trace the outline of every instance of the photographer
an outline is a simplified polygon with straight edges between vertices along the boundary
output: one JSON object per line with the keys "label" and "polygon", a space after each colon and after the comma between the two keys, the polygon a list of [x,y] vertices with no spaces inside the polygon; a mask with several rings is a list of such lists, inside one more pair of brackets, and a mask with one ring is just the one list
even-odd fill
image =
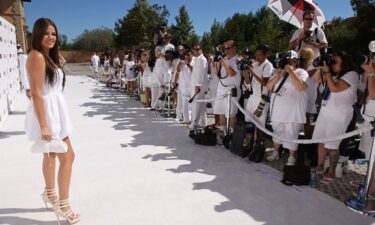
{"label": "photographer", "polygon": [[[250,69],[244,72],[244,83],[246,88],[250,95],[247,102],[246,109],[247,112],[255,115],[257,120],[264,125],[266,121],[268,113],[269,107],[269,102],[265,103],[262,110],[259,109],[259,105],[262,100],[262,96],[264,91],[268,92],[266,86],[269,79],[273,73],[273,66],[271,62],[269,62],[267,58],[269,49],[267,45],[259,45],[256,50],[256,61]],[[258,143],[262,142],[263,138],[263,132],[257,128],[256,135],[256,142]],[[245,117],[246,122],[250,122],[249,118]],[[267,98],[269,96],[266,94]]]}
{"label": "photographer", "polygon": [[307,90],[307,103],[306,118],[306,122],[304,128],[304,132],[306,140],[307,139],[311,139],[312,135],[313,129],[311,125],[311,119],[313,118],[314,114],[317,114],[316,104],[318,84],[315,82],[313,76],[315,72],[315,69],[312,64],[313,62],[314,57],[314,53],[312,49],[310,48],[304,48],[299,52],[299,56],[304,59],[300,66],[300,67],[304,69],[308,72],[309,76],[309,77],[306,81],[306,82],[309,86]]}
{"label": "photographer", "polygon": [[182,114],[181,118],[183,118],[183,124],[189,125],[190,124],[189,117],[189,99],[187,99],[191,97],[191,88],[192,66],[191,68],[190,64],[192,61],[193,57],[191,52],[190,51],[186,51],[184,55],[184,60],[181,60],[178,65],[176,71],[176,81],[179,85],[178,86],[179,91],[178,95],[182,98],[179,98],[178,103],[179,104],[181,104],[181,108]]}
{"label": "photographer", "polygon": [[[298,68],[299,66],[299,59],[298,54],[294,51],[289,51],[286,56],[281,58],[281,62],[278,66],[273,77],[268,81],[267,86],[268,90],[271,91],[271,106],[270,110],[273,132],[278,136],[290,140],[294,140],[298,139],[299,132],[306,120],[305,113],[306,113],[307,95],[306,91],[308,87],[307,83],[305,82],[308,78],[307,72],[303,69]],[[273,136],[274,147],[274,151],[271,155],[267,157],[267,161],[273,161],[279,159],[279,150],[282,144],[284,148],[288,149],[290,154],[286,165],[295,165],[296,157],[295,157],[298,145],[298,144],[280,140]]]}
{"label": "photographer", "polygon": [[[215,98],[217,94],[217,90],[219,81],[217,74],[215,74],[214,57],[211,55],[208,56],[207,65],[207,69],[208,83],[208,87],[210,95],[211,98]],[[214,125],[216,128],[220,126],[220,115],[214,114],[215,118],[215,122]],[[216,108],[215,107],[216,101],[211,101],[212,109]]]}
{"label": "photographer", "polygon": [[324,32],[321,28],[316,28],[312,30],[311,29],[313,25],[314,16],[314,12],[310,11],[306,11],[303,15],[303,28],[299,29],[295,31],[293,36],[292,37],[288,47],[289,50],[294,50],[297,52],[307,47],[312,49],[314,53],[314,59],[320,56],[320,49],[328,47],[328,43]]}
{"label": "photographer", "polygon": [[162,24],[154,33],[153,42],[154,42],[154,46],[163,46],[164,44],[164,38],[167,34],[167,26],[166,24]]}
{"label": "photographer", "polygon": [[[227,94],[232,89],[232,98],[238,101],[240,94],[241,76],[236,63],[238,56],[237,57],[236,45],[235,41],[229,40],[224,43],[224,49],[226,53],[226,57],[219,59],[219,61],[214,68],[216,68],[215,72],[219,78],[219,83],[217,89],[217,98]],[[215,102],[214,109],[214,115],[220,115],[220,126],[225,128],[226,120],[226,112],[228,107],[227,98],[223,98]],[[234,104],[231,104],[230,113],[230,126],[233,130],[235,125],[236,120],[236,116],[238,109]]]}
{"label": "photographer", "polygon": [[162,48],[163,47],[159,46],[155,48],[155,53],[156,61],[155,66],[154,66],[151,78],[151,109],[149,110],[153,111],[156,110],[159,105],[159,97],[161,96],[162,92],[162,88],[166,87],[165,86],[165,82],[167,79],[167,72],[168,68],[167,63],[165,59],[161,54]]}
{"label": "photographer", "polygon": [[145,107],[151,107],[151,87],[150,82],[152,74],[151,69],[148,64],[149,58],[149,54],[147,51],[143,51],[141,57],[141,63],[140,65],[142,73],[143,79],[143,85],[145,96]]}
{"label": "photographer", "polygon": [[[179,65],[185,58],[185,50],[184,46],[180,45],[179,47],[178,45],[178,53],[179,57],[172,60],[171,72],[172,76],[171,79],[173,83],[172,86],[175,88],[177,88],[179,84],[178,77],[178,71],[177,69]],[[176,106],[176,117],[181,123],[183,120],[182,97],[183,96],[179,93],[173,92],[173,97],[174,103]],[[180,88],[177,89],[180,90]]]}
{"label": "photographer", "polygon": [[[344,134],[347,129],[349,124],[353,117],[353,106],[356,102],[357,98],[357,88],[359,77],[355,70],[355,66],[350,55],[344,52],[339,52],[334,54],[333,55],[333,59],[328,62],[324,61],[324,65],[319,68],[314,75],[314,80],[318,83],[323,83],[324,87],[321,110],[317,119],[313,135],[313,139],[321,139],[333,137]],[[329,154],[329,168],[323,179],[319,182],[326,184],[332,182],[335,177],[335,170],[338,162],[339,156],[338,148],[342,140],[332,141],[334,142],[319,143],[318,148],[318,162],[317,173],[324,173],[324,164],[327,154]]]}
{"label": "photographer", "polygon": [[191,96],[195,96],[194,100],[192,104],[192,129],[197,129],[198,125],[202,126],[206,126],[206,102],[194,102],[197,100],[204,99],[206,93],[208,89],[207,64],[207,60],[202,52],[202,48],[201,44],[195,44],[193,50],[194,52],[194,56],[192,64],[192,70],[191,79],[192,91]]}

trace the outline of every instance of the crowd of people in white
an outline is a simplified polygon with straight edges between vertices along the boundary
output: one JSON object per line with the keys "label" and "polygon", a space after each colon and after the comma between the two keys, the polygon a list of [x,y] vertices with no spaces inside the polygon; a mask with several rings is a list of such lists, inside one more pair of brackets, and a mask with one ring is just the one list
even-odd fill
{"label": "crowd of people in white", "polygon": [[[230,90],[233,100],[238,101],[247,90],[250,94],[244,106],[246,110],[245,121],[251,123],[250,116],[265,126],[268,117],[272,125],[272,129],[275,135],[283,139],[273,138],[274,150],[266,159],[270,161],[278,160],[280,156],[279,151],[281,147],[289,150],[287,165],[294,165],[296,161],[296,152],[299,144],[285,141],[298,139],[300,131],[304,129],[304,136],[308,139],[325,139],[345,134],[354,116],[353,106],[357,101],[357,89],[364,91],[369,94],[364,105],[363,113],[373,110],[375,66],[373,62],[361,65],[364,73],[360,75],[350,55],[344,52],[337,52],[332,55],[332,59],[324,59],[321,55],[321,50],[328,48],[328,42],[323,30],[319,28],[312,29],[314,14],[310,12],[304,12],[304,28],[296,30],[288,46],[288,64],[280,66],[276,66],[268,60],[269,49],[267,45],[261,45],[256,48],[253,64],[245,70],[241,70],[237,64],[245,56],[237,54],[236,42],[232,40],[224,41],[223,46],[225,54],[219,58],[215,55],[203,54],[202,45],[197,43],[191,48],[182,45],[175,48],[179,55],[171,59],[166,57],[167,51],[175,49],[166,26],[162,26],[154,41],[155,48],[154,53],[149,51],[142,51],[139,63],[135,63],[133,53],[126,55],[121,67],[120,59],[117,55],[113,60],[113,64],[129,94],[137,88],[134,82],[137,70],[141,75],[143,90],[146,96],[145,104],[151,111],[160,110],[164,107],[159,97],[168,90],[176,90],[172,94],[172,100],[175,105],[177,119],[182,123],[194,129],[207,126],[206,102],[197,100],[212,98],[212,106],[215,117],[215,128],[224,130],[227,120],[227,110],[229,110],[229,125],[232,131],[235,127],[238,108],[233,104],[228,105],[226,95]],[[318,144],[318,162],[316,166],[317,173],[326,173],[321,182],[327,184],[333,181],[339,157],[339,147],[341,140]],[[372,141],[370,134],[366,132],[363,136],[360,148],[368,156]],[[92,59],[92,64],[96,73],[100,63],[99,58],[95,53]],[[262,143],[264,138],[263,132],[257,128],[255,142]],[[324,172],[324,162],[328,156],[330,165]],[[375,117],[365,116],[366,124],[372,122]],[[104,67],[110,67],[109,58],[105,57],[104,62]],[[152,56],[156,58],[154,65],[149,63]],[[321,61],[318,65],[313,65],[314,60]],[[245,146],[248,142],[248,135],[243,142]],[[316,117],[315,126],[311,125]],[[194,99],[191,105],[188,99]],[[375,188],[370,189],[375,193]]]}

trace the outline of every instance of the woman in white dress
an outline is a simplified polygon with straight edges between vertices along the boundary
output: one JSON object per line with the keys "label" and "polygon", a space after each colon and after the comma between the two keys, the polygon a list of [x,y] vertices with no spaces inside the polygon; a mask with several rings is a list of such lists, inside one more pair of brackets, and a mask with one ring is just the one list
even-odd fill
{"label": "woman in white dress", "polygon": [[[62,216],[71,224],[77,223],[80,219],[80,215],[72,212],[69,202],[69,192],[73,161],[75,156],[69,137],[73,130],[63,92],[65,84],[65,75],[60,65],[58,49],[58,34],[56,26],[52,21],[46,18],[41,18],[36,21],[33,28],[32,37],[32,50],[29,54],[26,67],[32,92],[32,99],[26,113],[25,130],[29,140],[33,141],[44,140],[49,141],[54,137],[62,140],[68,145],[68,150],[66,153],[56,154],[57,153],[44,154],[43,163],[43,173],[45,181],[45,189],[42,198],[46,205],[51,204],[55,213],[58,218]],[[55,190],[55,165],[56,157],[59,159],[60,165],[58,173],[58,185],[59,189],[57,194]]]}
{"label": "woman in white dress", "polygon": [[145,95],[145,107],[151,107],[151,90],[150,81],[152,74],[151,68],[150,68],[148,64],[149,58],[149,53],[146,51],[145,50],[142,54],[141,59],[142,63],[141,64],[143,80],[143,84]]}
{"label": "woman in white dress", "polygon": [[130,96],[131,93],[132,95],[135,88],[136,75],[135,70],[135,63],[133,54],[129,54],[128,62],[122,66],[124,66],[125,76],[125,77],[127,84],[127,92]]}
{"label": "woman in white dress", "polygon": [[[321,139],[330,138],[341,135],[345,133],[353,117],[353,106],[357,100],[357,87],[359,79],[359,75],[355,71],[356,67],[353,63],[351,56],[343,52],[339,52],[333,55],[334,62],[329,66],[326,65],[318,69],[314,76],[314,80],[318,83],[323,83],[325,88],[322,97],[322,104],[313,134],[313,139]],[[335,177],[335,171],[339,158],[339,146],[342,140],[339,140],[330,142],[319,143],[318,148],[318,162],[317,173],[324,173],[324,163],[327,155],[329,155],[329,168],[324,177],[320,182],[326,184],[332,182]]]}

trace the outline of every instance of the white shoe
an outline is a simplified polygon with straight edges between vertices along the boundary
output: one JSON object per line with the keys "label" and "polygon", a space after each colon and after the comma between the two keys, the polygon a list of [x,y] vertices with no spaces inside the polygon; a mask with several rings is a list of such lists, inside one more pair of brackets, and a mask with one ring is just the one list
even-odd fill
{"label": "white shoe", "polygon": [[266,160],[271,162],[279,159],[280,157],[279,156],[279,152],[277,151],[273,151],[266,159]]}
{"label": "white shoe", "polygon": [[296,161],[296,160],[294,156],[289,156],[288,159],[287,164],[285,165],[290,166],[294,166]]}

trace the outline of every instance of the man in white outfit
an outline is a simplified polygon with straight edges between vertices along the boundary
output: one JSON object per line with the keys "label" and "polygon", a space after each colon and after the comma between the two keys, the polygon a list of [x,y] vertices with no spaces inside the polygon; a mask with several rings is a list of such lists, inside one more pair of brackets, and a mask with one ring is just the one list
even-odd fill
{"label": "man in white outfit", "polygon": [[98,72],[99,65],[100,59],[96,52],[95,51],[92,57],[91,56],[91,61],[93,68],[95,74],[99,73]]}
{"label": "man in white outfit", "polygon": [[25,55],[19,44],[17,45],[18,59],[19,65],[18,70],[19,68],[20,76],[22,81],[22,85],[26,92],[26,96],[30,99],[31,99],[31,93],[30,88],[28,75],[26,69],[27,55]]}
{"label": "man in white outfit", "polygon": [[206,93],[208,89],[207,64],[207,60],[204,56],[202,52],[202,47],[199,43],[194,46],[194,59],[192,64],[193,68],[191,80],[192,90],[192,96],[196,95],[192,104],[192,128],[195,129],[198,125],[202,126],[206,126],[206,102],[196,102],[196,100],[204,99]]}

